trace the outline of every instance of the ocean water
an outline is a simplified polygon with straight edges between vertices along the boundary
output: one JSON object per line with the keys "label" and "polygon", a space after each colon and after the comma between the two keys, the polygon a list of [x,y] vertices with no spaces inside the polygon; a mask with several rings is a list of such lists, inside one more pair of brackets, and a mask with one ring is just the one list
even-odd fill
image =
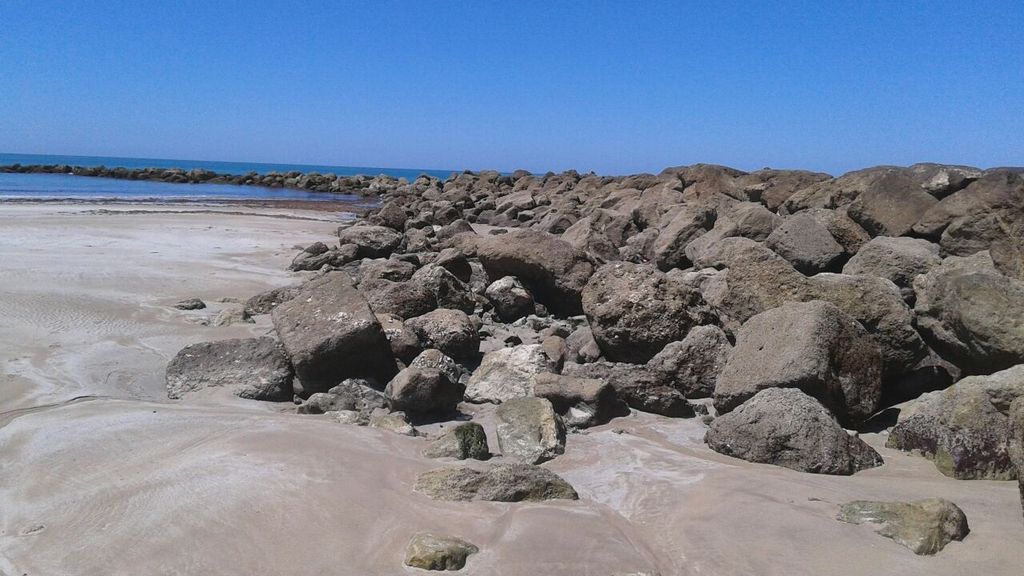
{"label": "ocean water", "polygon": [[[12,174],[0,173],[0,199],[19,200],[23,199],[50,200],[64,199],[85,200],[179,201],[184,200],[251,200],[362,201],[360,196],[311,192],[289,189],[217,184],[180,184],[151,181],[138,181],[56,174]],[[298,171],[307,172],[333,173],[337,175],[371,175],[386,174],[397,178],[404,177],[411,180],[422,174],[446,178],[451,175],[451,171],[398,169],[362,167],[273,164],[161,159],[47,155],[9,154],[0,153],[0,165],[21,164],[64,164],[91,167],[160,168],[205,169],[221,173],[237,174]]]}

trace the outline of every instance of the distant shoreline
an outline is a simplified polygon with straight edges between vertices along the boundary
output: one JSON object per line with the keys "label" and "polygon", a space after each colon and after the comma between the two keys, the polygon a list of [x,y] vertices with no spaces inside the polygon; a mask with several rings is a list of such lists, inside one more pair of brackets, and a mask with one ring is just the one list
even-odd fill
{"label": "distant shoreline", "polygon": [[90,177],[186,184],[217,184],[291,189],[326,193],[374,196],[383,188],[391,188],[406,179],[383,175],[370,177],[365,175],[341,176],[329,173],[310,172],[304,173],[299,171],[237,174],[222,173],[199,168],[188,170],[180,168],[134,168],[97,166],[93,167],[63,164],[16,164],[0,165],[0,173],[17,174],[60,174]]}

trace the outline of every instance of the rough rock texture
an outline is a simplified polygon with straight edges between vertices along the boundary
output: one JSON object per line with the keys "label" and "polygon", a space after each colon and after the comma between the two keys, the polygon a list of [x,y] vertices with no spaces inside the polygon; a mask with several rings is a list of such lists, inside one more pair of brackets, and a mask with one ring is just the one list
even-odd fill
{"label": "rough rock texture", "polygon": [[269,337],[256,338],[224,340],[191,345],[181,350],[169,364],[166,371],[166,385],[169,398],[178,399],[190,392],[212,387],[229,387],[239,397],[257,400],[291,400],[292,394],[293,370],[285,353],[279,342]]}
{"label": "rough rock texture", "polygon": [[694,410],[683,394],[645,366],[623,363],[611,363],[602,361],[585,364],[566,364],[563,370],[565,374],[582,378],[595,379],[608,382],[615,389],[616,393],[629,407],[646,412],[672,417],[690,417],[694,415]]}
{"label": "rough rock texture", "polygon": [[577,500],[578,496],[573,487],[556,474],[542,467],[526,464],[499,464],[482,471],[472,468],[446,467],[419,474],[414,486],[415,491],[436,500],[459,501],[479,500],[504,502],[537,501],[556,499]]}
{"label": "rough rock texture", "polygon": [[290,358],[304,394],[327,390],[347,378],[369,377],[383,384],[395,373],[395,364],[388,341],[380,325],[363,296],[353,287],[347,275],[339,272],[332,272],[307,284],[296,297],[277,306],[272,313],[273,323]]}
{"label": "rough rock texture", "polygon": [[462,400],[465,387],[457,382],[452,382],[441,370],[434,368],[407,367],[400,372],[388,383],[385,391],[390,407],[393,411],[402,411],[411,415],[453,411]]}
{"label": "rough rock texture", "polygon": [[311,395],[296,409],[299,414],[320,414],[331,412],[352,411],[367,415],[374,410],[384,408],[387,404],[387,397],[381,392],[372,388],[367,381],[358,379],[348,379],[324,393],[315,393]]}
{"label": "rough rock texture", "polygon": [[527,464],[538,464],[565,452],[565,428],[561,419],[555,412],[550,401],[542,398],[530,397],[522,397],[508,400],[502,403],[495,412],[498,445],[505,457],[514,459]]}
{"label": "rough rock texture", "polygon": [[187,310],[185,311],[197,310],[206,308],[206,304],[199,298],[190,298],[178,302],[173,306],[180,310]]}
{"label": "rough rock texture", "polygon": [[438,308],[444,308],[460,310],[468,314],[474,313],[477,304],[473,297],[471,287],[446,269],[436,264],[428,264],[417,270],[408,284],[419,285],[427,289],[433,298],[433,304]]}
{"label": "rough rock texture", "polygon": [[797,388],[818,399],[844,422],[858,422],[870,417],[878,408],[881,396],[882,355],[876,343],[859,323],[834,305],[820,300],[804,303],[790,303],[755,316],[744,324],[737,335],[736,346],[718,378],[714,393],[715,408],[722,413],[730,411],[766,388]]}
{"label": "rough rock texture", "polygon": [[580,294],[594,268],[583,252],[553,235],[537,231],[523,230],[495,236],[479,236],[464,234],[452,239],[468,253],[474,252],[491,278],[514,276],[524,283],[537,300],[558,315],[576,315],[581,312]]}
{"label": "rough rock texture", "polygon": [[479,424],[471,422],[467,422],[456,425],[437,438],[431,441],[430,445],[422,452],[423,456],[429,458],[452,458],[461,460],[468,459],[485,460],[490,458],[490,454],[486,434],[483,427]]}
{"label": "rough rock texture", "polygon": [[927,394],[901,413],[899,421],[891,430],[887,443],[888,447],[918,452],[933,459],[937,468],[945,475],[961,479],[984,479],[1007,480],[1017,478],[1018,470],[1011,459],[1009,410],[1013,400],[1024,396],[1024,364],[986,376],[975,376],[964,378],[946,390]]}
{"label": "rough rock texture", "polygon": [[995,269],[987,252],[982,252],[968,258],[949,257],[927,274],[917,277],[913,285],[918,298],[915,307],[917,326],[930,345],[941,355],[969,374],[986,374],[1024,362],[1024,282],[1006,277]]}
{"label": "rough rock texture", "polygon": [[619,399],[614,387],[608,381],[547,373],[533,375],[533,387],[535,396],[549,400],[555,411],[560,415],[567,426],[571,428],[583,428],[604,423],[615,417],[629,414],[628,407]]}
{"label": "rough rock texture", "polygon": [[875,276],[890,280],[899,287],[905,300],[912,303],[914,299],[913,281],[918,275],[927,273],[934,267],[940,264],[939,246],[926,240],[901,237],[897,238],[882,236],[878,236],[866,243],[847,263],[843,268],[843,274]]}
{"label": "rough rock texture", "polygon": [[732,348],[725,333],[716,326],[697,326],[692,329],[683,340],[670,343],[647,363],[647,369],[657,374],[659,378],[678,390],[687,398],[695,398],[710,397],[713,393],[718,376],[728,361]]}
{"label": "rough rock texture", "polygon": [[939,200],[922,189],[917,182],[900,174],[893,174],[882,181],[861,193],[848,209],[849,216],[873,236],[901,236],[907,234],[917,222]]}
{"label": "rough rock texture", "polygon": [[958,506],[944,499],[935,498],[910,502],[856,501],[843,504],[838,515],[839,520],[854,524],[870,524],[881,535],[891,539],[908,548],[918,555],[932,555],[942,550],[952,540],[962,541],[970,531],[968,525],[966,516]]}
{"label": "rough rock texture", "polygon": [[364,226],[353,226],[339,229],[338,234],[341,245],[350,244],[357,246],[357,258],[386,258],[400,246],[403,239],[402,234],[391,228],[380,226],[362,225]]}
{"label": "rough rock texture", "polygon": [[427,533],[419,533],[412,538],[407,547],[404,561],[405,565],[426,570],[441,571],[453,571],[460,570],[464,567],[469,556],[478,552],[478,547],[460,538],[449,536],[439,536]]}
{"label": "rough rock texture", "polygon": [[703,234],[714,226],[715,216],[714,211],[704,207],[685,205],[678,213],[659,233],[657,239],[653,245],[653,257],[659,269],[666,271],[672,268],[685,268],[689,265],[689,261],[685,253],[685,249],[688,244]]}
{"label": "rough rock texture", "polygon": [[434,348],[455,359],[468,359],[476,357],[479,353],[480,340],[476,328],[466,314],[462,311],[442,308],[408,320],[404,323],[418,335],[422,348]]}
{"label": "rough rock texture", "polygon": [[301,286],[286,286],[267,291],[256,295],[248,299],[245,304],[246,311],[251,315],[268,314],[281,303],[293,299],[301,290]]}
{"label": "rough rock texture", "polygon": [[805,472],[838,475],[850,475],[861,470],[881,465],[882,460],[878,453],[859,438],[850,435],[843,429],[825,407],[813,398],[794,388],[769,388],[762,391],[733,411],[713,420],[705,438],[709,447],[717,452],[753,462],[773,464]]}
{"label": "rough rock texture", "polygon": [[485,354],[479,366],[469,379],[466,389],[466,400],[479,403],[486,402],[498,403],[517,397],[533,395],[531,377],[536,374],[551,370],[550,362],[540,344],[531,344],[499,349]]}
{"label": "rough rock texture", "polygon": [[403,362],[407,363],[413,360],[422,350],[420,339],[416,332],[406,325],[401,318],[393,314],[377,313],[376,316],[389,343],[393,356]]}
{"label": "rough rock texture", "polygon": [[500,319],[505,322],[512,322],[535,312],[535,305],[533,297],[517,278],[510,276],[506,276],[495,281],[486,288],[485,295],[494,307],[495,311]]}
{"label": "rough rock texture", "polygon": [[595,340],[607,359],[624,362],[643,363],[649,360],[670,342],[683,339],[693,326],[718,323],[718,319],[714,311],[704,300],[699,292],[665,275],[651,266],[616,261],[601,267],[588,282],[583,292],[583,307]]}
{"label": "rough rock texture", "polygon": [[799,213],[788,218],[766,238],[765,245],[788,261],[799,271],[805,274],[813,274],[827,270],[844,254],[844,248],[833,237],[826,228],[811,214]]}

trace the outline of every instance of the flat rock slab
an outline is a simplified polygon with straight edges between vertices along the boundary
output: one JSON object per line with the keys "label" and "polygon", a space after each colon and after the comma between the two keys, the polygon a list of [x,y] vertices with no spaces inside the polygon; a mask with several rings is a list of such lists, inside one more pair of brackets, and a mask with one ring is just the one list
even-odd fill
{"label": "flat rock slab", "polygon": [[918,555],[932,555],[940,551],[952,540],[961,541],[969,532],[966,516],[958,506],[944,499],[928,499],[912,502],[854,501],[842,505],[838,517],[841,521],[856,524],[872,524],[874,529],[881,535],[891,539],[908,548]]}
{"label": "flat rock slab", "polygon": [[555,473],[541,467],[527,464],[500,464],[483,471],[466,467],[452,467],[433,470],[420,474],[415,483],[413,490],[436,500],[461,501],[479,500],[504,502],[537,501],[556,499],[578,500],[578,495],[571,485]]}

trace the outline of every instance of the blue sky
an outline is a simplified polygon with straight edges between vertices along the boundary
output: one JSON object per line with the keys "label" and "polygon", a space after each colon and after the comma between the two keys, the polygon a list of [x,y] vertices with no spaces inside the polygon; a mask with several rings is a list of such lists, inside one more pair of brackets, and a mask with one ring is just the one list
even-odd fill
{"label": "blue sky", "polygon": [[0,151],[450,169],[594,170],[603,173],[657,171],[666,166],[701,162],[720,163],[743,169],[800,167],[836,173],[875,164],[932,161],[991,166],[1024,164],[1024,7],[1018,2],[553,2],[98,2],[6,1],[0,10]]}

